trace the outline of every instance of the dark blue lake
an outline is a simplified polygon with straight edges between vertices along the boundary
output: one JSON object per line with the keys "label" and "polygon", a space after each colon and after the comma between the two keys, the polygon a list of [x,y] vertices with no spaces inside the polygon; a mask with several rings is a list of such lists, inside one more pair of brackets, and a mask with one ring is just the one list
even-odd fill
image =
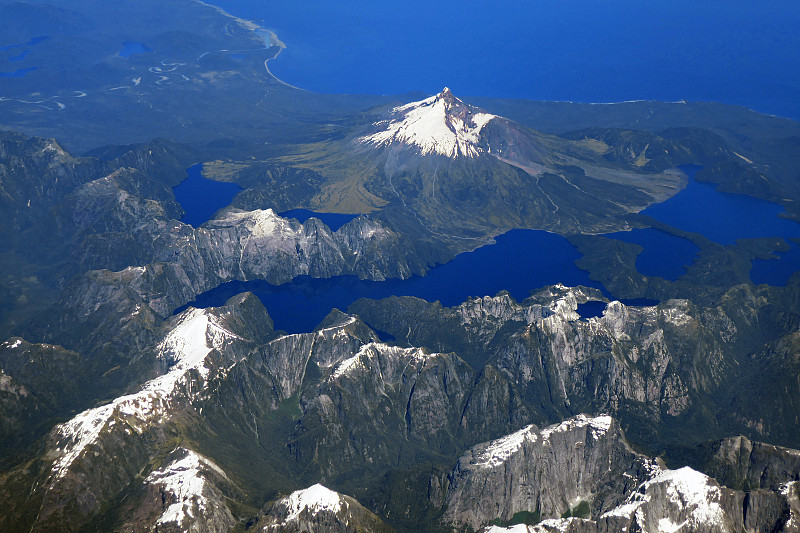
{"label": "dark blue lake", "polygon": [[734,244],[737,239],[767,237],[800,238],[800,224],[778,216],[784,211],[780,205],[744,195],[717,192],[714,184],[696,181],[693,177],[700,168],[695,166],[686,166],[682,169],[690,175],[688,186],[675,196],[664,202],[650,206],[642,212],[664,223],[683,230],[700,234],[720,244]]}
{"label": "dark blue lake", "polygon": [[607,237],[616,239],[625,242],[638,244],[643,247],[643,251],[636,257],[636,268],[638,272],[646,276],[656,276],[675,281],[685,273],[685,266],[690,265],[699,250],[697,246],[689,240],[652,228],[646,229],[638,229],[627,232],[618,232],[605,235]]}
{"label": "dark blue lake", "polygon": [[389,280],[381,282],[361,280],[354,276],[340,276],[328,279],[319,279],[303,276],[278,287],[262,281],[241,282],[233,281],[205,293],[189,305],[199,307],[220,306],[229,298],[244,291],[252,291],[263,301],[275,323],[276,328],[292,332],[311,331],[334,307],[344,311],[353,302],[362,297],[378,299],[394,295],[416,296],[431,301],[439,301],[445,306],[453,306],[461,303],[470,296],[494,295],[501,290],[507,290],[516,300],[523,300],[533,290],[549,284],[562,283],[569,286],[582,285],[603,289],[602,285],[590,280],[587,273],[577,268],[574,263],[581,255],[564,237],[543,231],[525,230],[513,230],[496,238],[496,244],[484,246],[472,252],[459,255],[451,262],[434,267],[426,276],[415,276],[407,280]]}
{"label": "dark blue lake", "polygon": [[123,44],[123,49],[117,54],[122,57],[127,58],[136,54],[142,54],[154,51],[142,43],[133,41],[126,41],[121,44]]}
{"label": "dark blue lake", "polygon": [[270,68],[275,75],[291,84],[314,91],[328,93],[399,94],[417,89],[433,95],[447,85],[458,95],[592,102],[626,101],[636,99],[714,101],[743,105],[765,112],[799,119],[800,111],[800,1],[776,0],[757,10],[749,0],[672,0],[668,2],[573,0],[510,0],[500,3],[465,0],[382,2],[355,0],[294,2],[287,0],[216,0],[212,1],[238,17],[262,21],[288,46]]}
{"label": "dark blue lake", "polygon": [[[800,238],[800,224],[778,216],[784,211],[780,205],[743,195],[723,193],[715,190],[715,185],[696,181],[693,177],[701,167],[693,166],[681,167],[690,177],[687,187],[665,202],[653,205],[641,212],[678,229],[700,234],[720,244],[731,245],[738,239],[770,237],[781,237],[791,244],[791,250],[779,255],[779,259],[754,261],[750,278],[755,283],[765,283],[783,287],[794,272],[800,270],[800,247],[789,239]],[[688,240],[653,229],[607,234],[612,238],[641,245],[644,249],[637,258],[636,266],[638,271],[645,275],[674,280],[684,273],[684,267],[691,264],[698,250],[696,246]]]}
{"label": "dark blue lake", "polygon": [[207,179],[202,176],[202,162],[187,169],[187,178],[172,189],[176,199],[184,210],[184,215],[180,221],[196,227],[211,219],[218,210],[229,205],[236,194],[243,189],[234,183],[227,183]]}
{"label": "dark blue lake", "polygon": [[[607,307],[607,303],[599,301],[589,301],[582,304],[578,304],[576,312],[584,319],[601,316]],[[634,299],[619,299],[624,304],[630,306],[651,306],[658,305],[659,301],[657,300],[641,298],[636,298]]]}
{"label": "dark blue lake", "polygon": [[753,283],[760,284],[764,283],[776,286],[785,286],[791,276],[800,269],[800,246],[795,242],[791,242],[791,249],[784,253],[778,254],[780,258],[776,260],[761,260],[757,259],[753,261],[750,276]]}

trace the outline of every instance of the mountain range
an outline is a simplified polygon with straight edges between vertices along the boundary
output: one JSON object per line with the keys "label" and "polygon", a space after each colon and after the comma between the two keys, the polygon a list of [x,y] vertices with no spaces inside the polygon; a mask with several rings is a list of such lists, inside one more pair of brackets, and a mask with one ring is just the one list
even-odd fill
{"label": "mountain range", "polygon": [[[751,262],[789,255],[798,242],[775,236],[722,244],[641,213],[678,195],[689,183],[686,164],[700,167],[694,178],[723,190],[781,204],[785,220],[800,221],[799,124],[720,104],[637,102],[609,106],[460,98],[446,88],[436,95],[317,95],[288,86],[263,69],[285,46],[274,33],[200,2],[171,0],[174,9],[156,21],[146,14],[164,6],[152,0],[107,9],[93,0],[0,4],[1,26],[21,42],[38,30],[47,61],[0,100],[0,479],[0,531],[398,532],[789,532],[800,531],[800,275],[793,274],[783,286],[751,283]],[[204,307],[199,297],[230,282],[264,281],[281,290],[300,277],[339,279],[349,276],[377,283],[418,277],[512,229],[544,230],[568,239],[596,287],[547,284],[518,299],[507,292],[475,295],[453,305],[407,296],[356,300],[345,309],[332,309],[311,331],[280,331],[275,310],[246,289],[220,305]],[[641,274],[636,262],[643,247],[609,237],[608,233],[646,228],[692,242],[699,252],[677,280]],[[205,179],[236,183],[243,189],[203,224],[189,225],[173,189],[200,162]],[[112,52],[120,35],[144,46],[129,59]],[[335,230],[323,221],[329,212],[354,216]],[[302,221],[285,213],[306,208],[316,215]],[[73,72],[58,71],[58,60],[75,61]],[[317,295],[308,289],[297,305],[309,305]],[[600,304],[600,311],[589,317],[584,306]]]}

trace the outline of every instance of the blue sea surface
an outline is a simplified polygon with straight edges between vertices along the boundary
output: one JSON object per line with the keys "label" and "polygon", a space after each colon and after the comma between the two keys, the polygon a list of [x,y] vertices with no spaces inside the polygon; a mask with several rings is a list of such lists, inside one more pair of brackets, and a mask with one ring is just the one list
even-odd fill
{"label": "blue sea surface", "polygon": [[202,176],[202,162],[187,169],[187,178],[173,189],[176,200],[181,206],[185,213],[181,221],[196,227],[211,219],[218,210],[229,205],[236,194],[242,190],[237,184],[216,181],[207,179]]}
{"label": "blue sea surface", "polygon": [[26,46],[33,46],[49,38],[49,36],[38,36],[30,39],[27,43],[6,45],[0,46],[0,51],[11,50],[9,49],[20,48]]}
{"label": "blue sea surface", "polygon": [[776,0],[761,8],[748,0],[677,0],[654,2],[635,0],[507,0],[501,3],[466,0],[379,2],[365,0],[307,1],[213,0],[215,4],[240,17],[258,21],[274,31],[287,47],[269,67],[284,82],[322,93],[399,94],[416,89],[433,95],[447,85],[458,95],[589,102],[609,102],[641,99],[711,101],[744,105],[762,112],[800,119],[800,1]]}
{"label": "blue sea surface", "polygon": [[603,289],[602,285],[589,279],[588,274],[575,266],[575,262],[580,256],[574,246],[561,236],[543,231],[527,230],[512,230],[496,238],[496,244],[483,246],[472,252],[459,255],[450,262],[434,267],[424,276],[414,276],[407,280],[372,281],[359,279],[355,276],[340,276],[324,279],[301,276],[287,283],[277,286],[262,281],[230,282],[208,291],[189,304],[196,307],[220,306],[229,298],[244,291],[252,291],[261,299],[274,321],[276,328],[291,332],[310,332],[334,307],[345,311],[350,304],[362,297],[376,299],[392,296],[415,296],[430,301],[439,301],[445,306],[458,305],[471,296],[493,295],[505,289],[517,300],[525,299],[531,291],[547,285],[562,283],[569,286],[582,285]]}
{"label": "blue sea surface", "polygon": [[122,43],[123,49],[117,54],[122,57],[127,58],[136,54],[142,54],[154,51],[142,43],[133,41],[126,41]]}
{"label": "blue sea surface", "polygon": [[8,60],[16,62],[16,61],[20,61],[24,60],[27,55],[29,54],[30,50],[26,50],[21,53],[17,55],[9,57]]}
{"label": "blue sea surface", "polygon": [[18,69],[14,71],[10,72],[0,72],[0,78],[20,78],[24,76],[29,73],[38,69],[38,67],[28,67],[26,68]]}

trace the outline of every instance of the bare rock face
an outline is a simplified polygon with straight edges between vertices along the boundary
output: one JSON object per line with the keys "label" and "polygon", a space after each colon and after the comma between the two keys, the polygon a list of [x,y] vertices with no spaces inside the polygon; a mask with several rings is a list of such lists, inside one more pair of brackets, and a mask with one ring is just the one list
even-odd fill
{"label": "bare rock face", "polygon": [[[303,416],[295,429],[291,449],[299,464],[312,465],[323,478],[347,480],[349,471],[357,468],[383,475],[393,465],[403,465],[426,457],[432,460],[439,455],[450,455],[454,450],[473,443],[483,435],[495,435],[504,428],[514,428],[529,421],[529,414],[503,378],[490,369],[477,373],[455,354],[432,353],[425,349],[396,347],[374,342],[362,346],[347,358],[322,371],[322,378],[306,387],[301,398]],[[321,428],[325,428],[326,437],[320,440],[317,436]]]}
{"label": "bare rock face", "polygon": [[[152,249],[148,263],[114,272],[103,270],[90,271],[76,281],[63,297],[65,305],[79,315],[91,316],[99,302],[107,302],[112,297],[144,303],[161,316],[167,316],[175,309],[193,300],[198,294],[234,279],[242,281],[260,279],[276,284],[285,283],[298,276],[327,277],[348,274],[371,279],[406,278],[425,269],[425,261],[409,251],[407,244],[398,234],[379,223],[362,217],[355,219],[334,232],[315,218],[303,223],[280,217],[269,209],[245,212],[232,209],[198,229],[173,220],[159,224],[158,236],[147,234]],[[142,264],[138,258],[132,258],[127,264]],[[124,309],[124,302],[116,306]]]}
{"label": "bare rock face", "polygon": [[320,484],[316,484],[306,489],[296,491],[267,505],[261,512],[254,528],[258,531],[280,533],[300,533],[304,532],[327,533],[387,533],[393,530],[390,527],[352,498],[330,490]]}
{"label": "bare rock face", "polygon": [[540,431],[533,425],[497,440],[475,446],[463,455],[449,476],[443,521],[458,527],[468,526],[476,529],[495,520],[509,521],[519,512],[534,513],[544,518],[557,517],[581,504],[596,513],[611,509],[658,468],[655,462],[632,451],[623,439],[617,422],[608,416],[591,418],[581,415]]}
{"label": "bare rock face", "polygon": [[721,440],[712,445],[713,453],[710,459],[704,466],[704,470],[729,487],[742,488],[746,490],[759,488],[774,489],[788,480],[800,480],[800,451],[788,448],[752,441],[742,435]]}
{"label": "bare rock face", "polygon": [[644,533],[659,533],[677,531],[689,531],[706,533],[745,532],[792,532],[798,530],[792,521],[797,515],[791,508],[787,496],[774,492],[759,491],[752,493],[744,493],[721,486],[713,479],[688,467],[677,470],[662,470],[646,482],[621,505],[594,519],[550,519],[533,526],[520,526],[521,531],[541,533],[570,531],[578,533],[594,533],[624,531],[640,531]]}
{"label": "bare rock face", "polygon": [[[704,308],[682,299],[668,300],[653,306],[629,306],[617,301],[608,303],[602,316],[582,319],[577,312],[578,305],[591,300],[606,301],[594,288],[554,286],[543,289],[522,302],[516,302],[507,294],[473,299],[450,309],[409,297],[375,301],[361,300],[349,308],[369,323],[411,345],[458,353],[473,366],[491,365],[516,387],[527,401],[538,408],[534,421],[547,424],[581,412],[607,412],[622,420],[629,434],[640,432],[642,438],[652,442],[654,432],[662,424],[671,428],[662,435],[666,439],[681,440],[682,420],[692,421],[692,432],[708,430],[708,438],[717,438],[713,431],[731,421],[718,419],[711,406],[725,392],[727,383],[738,378],[745,362],[735,356],[748,337],[739,327],[745,321],[736,313],[746,313],[752,323],[759,310],[743,311],[741,306]],[[697,419],[705,420],[698,429]]]}
{"label": "bare rock face", "polygon": [[[659,533],[685,530],[707,533],[797,531],[798,503],[796,481],[783,482],[773,490],[761,489],[745,492],[725,487],[712,478],[689,467],[670,471],[660,463],[632,451],[614,420],[605,416],[592,418],[581,415],[540,431],[531,426],[500,439],[474,447],[464,454],[449,476],[442,521],[456,527],[485,528],[485,532],[554,532],[601,533],[632,531]],[[516,525],[508,527],[490,526],[491,523]]]}

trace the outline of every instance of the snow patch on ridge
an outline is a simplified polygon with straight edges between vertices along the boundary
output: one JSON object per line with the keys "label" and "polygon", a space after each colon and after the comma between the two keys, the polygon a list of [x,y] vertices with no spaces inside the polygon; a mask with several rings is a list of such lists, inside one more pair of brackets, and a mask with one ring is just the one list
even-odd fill
{"label": "snow patch on ridge", "polygon": [[476,459],[472,466],[483,468],[493,468],[501,465],[520,449],[525,442],[535,442],[540,439],[546,445],[552,435],[569,431],[577,428],[588,427],[595,438],[606,434],[611,427],[612,417],[605,415],[594,417],[588,417],[584,415],[578,415],[570,419],[558,424],[546,428],[540,431],[534,425],[530,425],[516,432],[491,442]]}
{"label": "snow patch on ridge", "polygon": [[228,211],[219,217],[210,221],[209,226],[216,228],[228,226],[245,226],[253,237],[280,236],[297,237],[300,233],[293,226],[289,219],[281,217],[275,213],[273,209],[269,208],[264,210],[258,209],[251,211]]}
{"label": "snow patch on ridge", "polygon": [[228,478],[221,468],[206,458],[188,449],[181,449],[186,453],[184,457],[171,463],[161,470],[154,471],[146,478],[145,483],[158,486],[164,495],[169,495],[174,502],[170,504],[156,523],[161,524],[174,523],[181,526],[186,518],[193,518],[192,509],[198,509],[203,515],[209,509],[209,503],[204,493],[207,483],[206,479],[200,474],[204,470],[212,470],[223,477]]}
{"label": "snow patch on ridge", "polygon": [[492,468],[502,464],[521,447],[526,440],[533,441],[537,441],[536,426],[530,425],[516,432],[491,442],[487,448],[478,456],[477,461],[474,466],[485,468]]}
{"label": "snow patch on ridge", "polygon": [[479,144],[481,130],[495,115],[476,111],[454,97],[446,87],[441,93],[421,101],[399,106],[390,111],[392,118],[373,124],[381,130],[358,139],[362,143],[375,146],[382,146],[396,143],[417,146],[423,155],[438,154],[450,157],[474,157],[483,151]]}
{"label": "snow patch on ridge", "polygon": [[328,380],[336,380],[346,375],[359,368],[366,368],[365,361],[371,360],[380,353],[389,356],[394,359],[398,359],[404,357],[409,357],[416,361],[421,361],[427,358],[435,356],[437,354],[428,354],[423,350],[419,348],[401,348],[380,343],[371,342],[362,346],[355,355],[338,363],[338,364]]}
{"label": "snow patch on ridge", "polygon": [[[659,532],[692,531],[700,529],[704,526],[720,524],[724,522],[724,513],[720,504],[721,492],[718,486],[710,483],[711,478],[688,467],[675,470],[658,469],[653,471],[653,477],[641,485],[638,490],[630,495],[625,503],[603,514],[600,518],[621,517],[635,520],[640,526],[647,523],[656,523]],[[666,494],[670,506],[649,505],[653,498],[662,492]],[[658,513],[655,517],[651,513]]]}
{"label": "snow patch on ridge", "polygon": [[671,501],[681,506],[690,513],[686,523],[695,527],[705,524],[717,524],[722,522],[724,514],[719,502],[720,498],[720,491],[718,487],[709,484],[709,477],[687,466],[677,470],[665,470],[644,485],[646,490],[656,484],[666,484],[667,494]]}
{"label": "snow patch on ridge", "polygon": [[524,524],[517,524],[507,527],[495,526],[491,526],[483,531],[483,533],[527,533],[529,530],[528,526]]}
{"label": "snow patch on ridge", "polygon": [[18,347],[22,344],[22,339],[18,338],[12,342],[10,340],[3,343],[2,347],[10,349],[14,349]]}
{"label": "snow patch on ridge", "polygon": [[591,417],[581,414],[556,425],[550,426],[542,430],[539,434],[544,441],[548,441],[553,434],[566,432],[574,429],[588,426],[593,433],[595,437],[603,435],[610,429],[612,418],[607,415],[603,415],[596,417]]}
{"label": "snow patch on ridge", "polygon": [[164,422],[173,399],[180,391],[182,385],[189,381],[191,371],[196,371],[205,380],[210,370],[205,365],[205,359],[212,349],[221,348],[225,342],[239,337],[226,329],[204,310],[190,309],[185,312],[179,322],[158,346],[158,355],[172,365],[167,373],[145,383],[139,392],[119,397],[107,405],[87,410],[55,428],[58,444],[56,451],[63,454],[53,463],[52,472],[56,479],[64,477],[71,466],[91,444],[96,443],[103,429],[115,425],[117,417],[126,426],[126,433],[143,431],[143,425],[152,422]]}

